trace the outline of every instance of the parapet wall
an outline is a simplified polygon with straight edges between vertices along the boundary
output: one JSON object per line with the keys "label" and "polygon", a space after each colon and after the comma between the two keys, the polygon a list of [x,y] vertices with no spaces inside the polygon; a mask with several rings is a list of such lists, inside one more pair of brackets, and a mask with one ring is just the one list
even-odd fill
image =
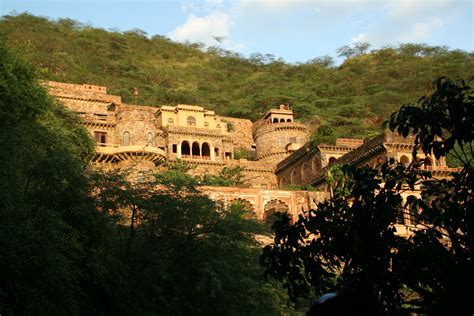
{"label": "parapet wall", "polygon": [[75,97],[83,99],[96,100],[118,104],[121,104],[121,96],[109,95],[107,93],[107,87],[103,86],[84,84],[80,85],[78,84],[62,83],[58,82],[48,81],[43,83],[51,94],[55,96],[60,96]]}

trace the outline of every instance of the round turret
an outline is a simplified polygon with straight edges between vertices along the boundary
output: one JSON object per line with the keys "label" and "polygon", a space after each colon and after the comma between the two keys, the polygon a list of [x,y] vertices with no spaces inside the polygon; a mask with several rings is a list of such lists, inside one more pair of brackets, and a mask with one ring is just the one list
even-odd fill
{"label": "round turret", "polygon": [[256,145],[255,154],[256,160],[263,161],[276,164],[290,154],[305,144],[308,139],[308,128],[303,124],[294,122],[293,111],[282,105],[279,109],[272,109],[267,112],[263,118],[254,124],[253,133],[253,137]]}

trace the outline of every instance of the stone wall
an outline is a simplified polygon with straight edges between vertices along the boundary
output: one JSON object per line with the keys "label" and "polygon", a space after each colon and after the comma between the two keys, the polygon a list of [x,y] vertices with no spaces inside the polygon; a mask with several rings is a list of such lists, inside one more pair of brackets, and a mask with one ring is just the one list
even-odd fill
{"label": "stone wall", "polygon": [[225,187],[212,187],[206,186],[199,189],[212,199],[223,203],[226,208],[234,201],[237,200],[251,206],[256,218],[263,220],[272,219],[271,214],[275,209],[275,205],[281,205],[281,210],[287,209],[287,211],[295,220],[300,213],[316,207],[316,203],[322,201],[329,196],[325,192],[307,191],[297,191],[275,190],[247,188]]}
{"label": "stone wall", "polygon": [[[256,160],[267,160],[272,163],[275,161],[272,157],[276,154],[284,154],[289,155],[292,151],[296,150],[305,144],[308,139],[308,130],[306,126],[300,123],[292,122],[284,122],[280,123],[272,123],[258,124],[256,128],[252,131],[256,146]],[[281,157],[280,160],[284,158],[285,157]]]}
{"label": "stone wall", "polygon": [[115,144],[123,146],[125,145],[124,141],[125,133],[128,133],[128,145],[157,147],[164,144],[163,136],[155,120],[154,112],[156,112],[156,108],[151,107],[126,105],[124,104],[119,106],[116,113],[116,133]]}
{"label": "stone wall", "polygon": [[254,141],[252,135],[252,128],[253,122],[247,119],[243,119],[227,117],[221,117],[222,121],[225,122],[231,123],[232,129],[228,130],[229,136],[233,141],[235,149],[238,149],[242,147],[250,150]]}

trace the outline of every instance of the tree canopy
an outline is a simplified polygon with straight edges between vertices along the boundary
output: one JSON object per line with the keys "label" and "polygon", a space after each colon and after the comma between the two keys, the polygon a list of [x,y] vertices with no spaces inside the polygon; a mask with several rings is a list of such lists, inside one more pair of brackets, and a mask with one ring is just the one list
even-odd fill
{"label": "tree canopy", "polygon": [[[265,273],[283,283],[292,299],[337,291],[343,296],[347,293],[367,305],[366,314],[372,306],[371,312],[378,314],[412,312],[427,314],[469,314],[473,312],[470,289],[474,281],[473,245],[474,213],[472,150],[472,120],[474,112],[474,90],[464,82],[455,82],[441,77],[434,83],[434,93],[421,99],[418,103],[405,105],[390,117],[389,127],[404,136],[413,133],[415,137],[414,157],[420,152],[427,156],[434,155],[437,159],[454,153],[463,167],[448,179],[436,179],[431,172],[422,168],[425,160],[415,161],[407,167],[392,160],[384,163],[378,168],[342,166],[333,175],[331,199],[318,204],[317,208],[299,216],[298,221],[292,226],[285,214],[273,225],[275,236],[273,244],[265,247],[261,260],[266,269]],[[410,236],[404,237],[397,235],[397,224],[402,224],[409,217],[412,223]],[[356,306],[355,300],[347,300],[338,304]]]}

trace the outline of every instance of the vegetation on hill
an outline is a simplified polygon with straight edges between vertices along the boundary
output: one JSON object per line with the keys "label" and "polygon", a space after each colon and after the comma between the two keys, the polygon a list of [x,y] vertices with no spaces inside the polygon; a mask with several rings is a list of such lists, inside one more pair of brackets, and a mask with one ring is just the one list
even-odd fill
{"label": "vegetation on hill", "polygon": [[[157,105],[183,103],[202,105],[224,115],[256,119],[268,109],[282,104],[290,104],[299,119],[310,122],[313,126],[325,125],[321,133],[325,140],[331,140],[338,136],[361,137],[373,135],[385,119],[402,104],[407,103],[431,92],[431,82],[435,77],[446,76],[455,79],[469,77],[474,67],[474,53],[449,49],[445,47],[432,47],[422,44],[406,44],[369,51],[369,45],[363,43],[340,48],[337,52],[347,59],[337,67],[329,56],[318,57],[303,63],[289,64],[271,55],[253,54],[247,59],[236,53],[213,47],[205,49],[202,45],[193,43],[185,44],[176,43],[160,35],[149,36],[139,29],[125,32],[108,31],[90,26],[68,19],[51,20],[26,14],[4,16],[0,21],[0,32],[21,57],[38,67],[43,79],[77,83],[89,83],[108,86],[110,93],[122,96],[125,102]],[[132,95],[135,87],[140,91],[138,96]]]}

